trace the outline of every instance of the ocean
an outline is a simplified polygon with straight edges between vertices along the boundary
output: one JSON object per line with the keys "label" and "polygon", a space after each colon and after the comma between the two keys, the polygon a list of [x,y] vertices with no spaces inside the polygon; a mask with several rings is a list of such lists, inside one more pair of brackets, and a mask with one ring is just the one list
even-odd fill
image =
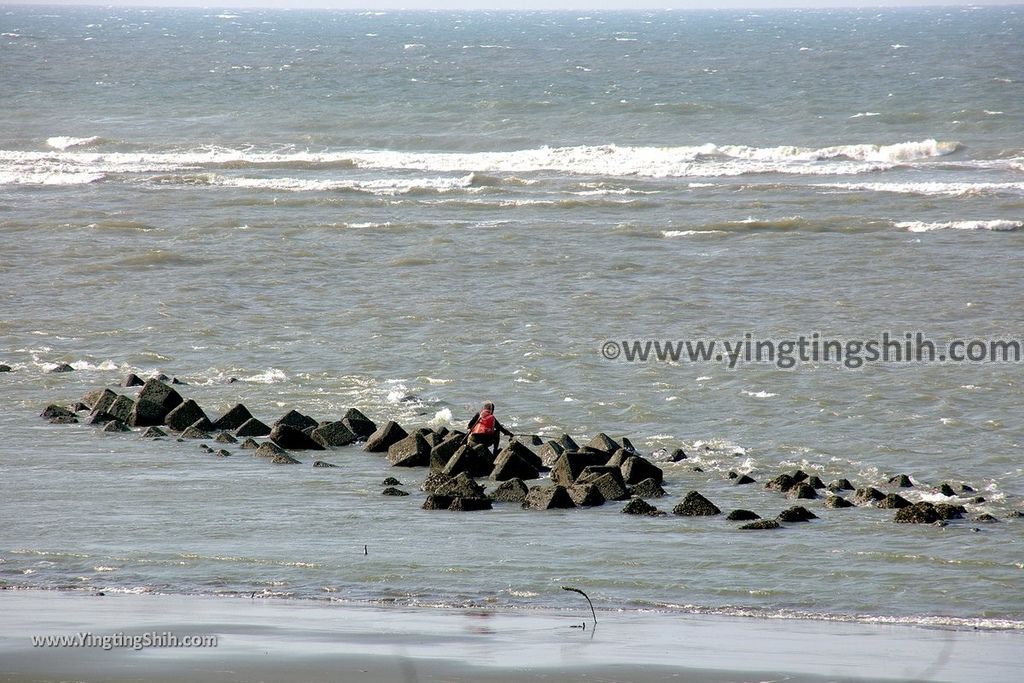
{"label": "ocean", "polygon": [[[1024,630],[1024,464],[1024,376],[1020,362],[804,362],[626,359],[632,341],[835,339],[856,342],[921,333],[933,340],[1024,341],[1020,304],[1024,227],[1024,16],[1022,7],[823,11],[588,13],[227,11],[0,6],[0,361],[12,369],[0,375],[0,585],[6,588],[244,596],[397,605],[580,611],[581,602],[561,586],[584,589],[599,609]],[[718,517],[628,517],[617,502],[591,509],[539,512],[504,503],[474,514],[422,510],[424,469],[399,469],[354,445],[300,458],[300,467],[275,466],[231,445],[232,457],[211,458],[194,443],[106,433],[87,425],[52,425],[38,416],[48,403],[68,404],[131,373],[173,375],[212,418],[241,401],[268,424],[293,408],[325,421],[356,407],[381,424],[392,418],[408,428],[463,425],[487,398],[514,432],[628,439],[665,471],[664,511],[696,489],[725,511],[744,507],[769,518],[795,503],[762,484],[792,470],[895,492],[888,478],[907,473],[916,486],[898,491],[908,500],[961,503],[968,513],[944,526],[893,523],[893,509],[826,509],[820,500],[801,501],[820,519],[752,533]],[[399,478],[409,497],[381,497],[382,479]],[[758,479],[751,487],[732,486],[729,471]],[[340,466],[314,470],[314,456]],[[690,458],[667,462],[676,447]]]}

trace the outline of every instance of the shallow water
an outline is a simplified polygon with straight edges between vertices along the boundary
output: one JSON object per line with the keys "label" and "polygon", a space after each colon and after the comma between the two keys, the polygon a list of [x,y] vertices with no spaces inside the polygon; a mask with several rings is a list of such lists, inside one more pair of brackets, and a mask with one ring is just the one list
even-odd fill
{"label": "shallow water", "polygon": [[[0,360],[14,368],[3,376],[0,580],[11,586],[273,595],[411,604],[562,607],[564,583],[583,587],[603,609],[656,609],[1021,628],[1021,522],[1008,514],[1023,507],[1021,364],[869,364],[859,370],[822,362],[797,365],[607,361],[600,353],[605,340],[824,336],[854,340],[921,331],[932,339],[1021,339],[1018,299],[1024,179],[1020,9],[829,12],[600,14],[374,14],[7,8],[0,15],[0,212]],[[666,508],[694,488],[725,510],[743,506],[770,518],[792,503],[772,492],[729,486],[729,469],[763,480],[793,468],[876,487],[903,472],[919,483],[906,497],[936,499],[939,482],[969,483],[985,500],[947,528],[894,525],[891,511],[811,509],[823,519],[766,534],[741,533],[720,518],[625,519],[614,504],[590,511],[531,513],[510,507],[459,516],[419,510],[423,495],[381,500],[386,462],[350,447],[329,454],[343,469],[275,468],[238,451],[228,459],[207,458],[194,446],[47,424],[36,416],[48,402],[67,402],[131,372],[176,374],[212,416],[241,400],[266,422],[294,407],[325,420],[352,408],[408,425],[462,423],[488,397],[518,433],[626,436],[656,459],[682,445],[692,461],[666,466]],[[423,472],[396,473],[415,492]],[[47,373],[59,361],[77,367],[72,374]],[[986,511],[1003,523],[973,524]]]}

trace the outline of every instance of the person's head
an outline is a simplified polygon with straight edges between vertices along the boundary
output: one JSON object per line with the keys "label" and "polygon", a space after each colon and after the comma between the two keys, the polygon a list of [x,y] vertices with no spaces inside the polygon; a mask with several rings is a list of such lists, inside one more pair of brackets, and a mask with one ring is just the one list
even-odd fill
{"label": "person's head", "polygon": [[484,410],[493,414],[494,412],[494,403],[489,401],[488,401],[483,404],[483,410]]}

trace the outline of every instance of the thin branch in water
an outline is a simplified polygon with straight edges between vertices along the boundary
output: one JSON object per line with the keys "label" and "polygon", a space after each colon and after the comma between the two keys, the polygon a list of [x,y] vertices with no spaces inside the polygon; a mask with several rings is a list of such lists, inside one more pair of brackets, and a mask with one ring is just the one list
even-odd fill
{"label": "thin branch in water", "polygon": [[577,593],[583,596],[587,601],[591,609],[595,627],[597,622],[596,616],[596,612],[590,599],[588,595],[583,591],[579,589],[572,587],[566,586],[562,586],[563,590]]}

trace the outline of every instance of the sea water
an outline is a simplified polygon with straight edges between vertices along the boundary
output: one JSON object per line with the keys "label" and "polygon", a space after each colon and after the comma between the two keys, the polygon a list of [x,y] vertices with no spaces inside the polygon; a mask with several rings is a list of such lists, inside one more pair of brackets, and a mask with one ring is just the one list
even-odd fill
{"label": "sea water", "polygon": [[[0,580],[6,587],[273,596],[412,605],[580,608],[563,584],[585,589],[598,609],[653,610],[1024,629],[1024,522],[1011,515],[1024,507],[1022,367],[1019,363],[800,363],[605,359],[602,345],[637,340],[786,340],[806,334],[851,341],[920,332],[933,339],[1022,340],[1020,261],[1024,250],[1024,15],[1019,8],[740,12],[562,13],[371,13],[0,7],[0,361],[13,369],[0,377]],[[380,423],[458,427],[490,398],[502,423],[523,434],[626,437],[665,470],[664,511],[695,489],[724,510],[747,508],[771,518],[793,503],[762,484],[793,469],[894,492],[888,477],[906,472],[916,483],[905,498],[966,505],[967,518],[944,527],[894,524],[892,509],[831,509],[802,500],[820,519],[774,531],[741,532],[722,518],[627,518],[620,502],[589,510],[530,512],[505,503],[486,513],[421,511],[423,470],[399,470],[353,445],[278,467],[230,446],[231,458],[206,456],[195,443],[106,434],[86,425],[51,425],[37,416],[48,403],[69,403],[130,373],[174,375],[213,418],[239,401],[268,423],[293,408],[327,421],[355,406]],[[385,499],[379,482],[392,474],[412,496]],[[759,480],[747,488],[731,486],[730,470]],[[955,498],[937,492],[943,481],[957,486]],[[312,469],[316,456],[340,467]],[[680,446],[690,458],[666,462]]]}

